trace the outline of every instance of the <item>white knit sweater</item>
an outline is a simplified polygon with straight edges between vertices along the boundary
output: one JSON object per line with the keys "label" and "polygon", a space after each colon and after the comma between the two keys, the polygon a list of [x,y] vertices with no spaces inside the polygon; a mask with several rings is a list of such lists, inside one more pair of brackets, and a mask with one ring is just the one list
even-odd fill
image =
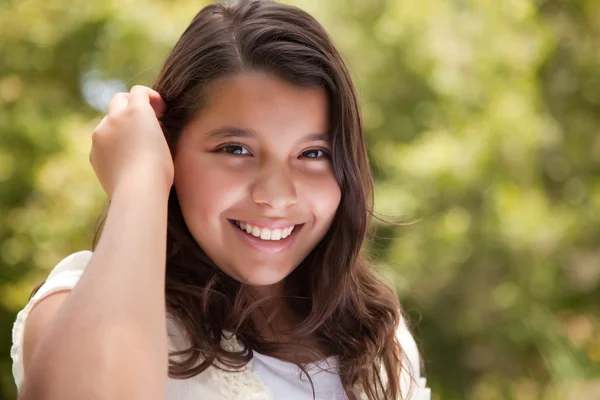
{"label": "white knit sweater", "polygon": [[[168,378],[165,400],[242,400],[271,400],[276,399],[270,387],[272,376],[258,373],[253,363],[261,361],[255,357],[243,368],[235,372],[226,372],[212,365],[199,375],[183,380]],[[13,329],[13,344],[11,350],[13,362],[13,374],[16,385],[20,386],[24,378],[22,356],[23,332],[26,319],[34,305],[45,297],[60,290],[71,289],[75,286],[92,255],[91,251],[82,251],[70,255],[64,259],[53,269],[45,283],[18,314]],[[401,389],[405,400],[430,400],[430,392],[426,385],[425,378],[421,378],[419,353],[415,342],[403,321],[398,330],[398,338],[403,348],[405,357],[404,370],[401,376]],[[188,348],[183,335],[173,320],[167,319],[170,351]],[[241,350],[241,345],[233,335],[226,332],[222,341],[223,348],[230,351]],[[328,400],[339,398],[332,395],[325,397],[317,397],[318,400]],[[280,394],[276,400],[283,399]],[[286,396],[285,400],[293,400]],[[362,398],[367,399],[363,392]]]}

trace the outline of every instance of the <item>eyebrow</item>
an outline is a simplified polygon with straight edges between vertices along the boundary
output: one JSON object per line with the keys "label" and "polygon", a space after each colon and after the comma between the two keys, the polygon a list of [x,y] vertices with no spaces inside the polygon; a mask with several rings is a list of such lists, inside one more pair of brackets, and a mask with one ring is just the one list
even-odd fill
{"label": "eyebrow", "polygon": [[[222,127],[210,131],[206,133],[206,137],[211,138],[220,138],[243,137],[258,138],[259,135],[254,130],[250,129],[246,129],[234,127]],[[317,133],[311,133],[303,137],[300,141],[301,142],[324,141],[328,142],[330,138],[328,132],[319,132]]]}

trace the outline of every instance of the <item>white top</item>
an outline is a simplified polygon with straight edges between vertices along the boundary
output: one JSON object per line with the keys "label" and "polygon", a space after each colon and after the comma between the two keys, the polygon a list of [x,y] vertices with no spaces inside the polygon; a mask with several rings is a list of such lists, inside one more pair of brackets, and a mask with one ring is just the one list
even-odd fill
{"label": "white top", "polygon": [[[238,400],[242,399],[263,400],[284,399],[289,400],[312,399],[312,391],[310,383],[307,378],[295,364],[254,352],[254,357],[242,370],[234,372],[226,372],[212,366],[197,376],[183,380],[168,378],[165,400],[195,400],[201,398],[205,400]],[[74,288],[92,255],[92,251],[82,251],[70,255],[57,264],[44,284],[22,310],[18,313],[13,329],[11,355],[13,362],[13,376],[18,388],[24,379],[22,357],[23,332],[26,319],[33,306],[43,298],[57,291]],[[430,391],[426,386],[426,378],[421,378],[418,348],[403,319],[398,331],[398,338],[403,348],[406,361],[404,365],[412,371],[402,371],[401,382],[401,390],[406,400],[430,400]],[[343,400],[347,399],[336,371],[337,367],[336,357],[330,357],[316,363],[310,364],[307,368],[313,382],[317,400]],[[184,349],[188,347],[181,332],[175,323],[168,318],[169,350]],[[242,349],[241,344],[233,335],[226,334],[227,338],[222,339],[222,347],[230,351]],[[414,382],[409,376],[416,377]]]}

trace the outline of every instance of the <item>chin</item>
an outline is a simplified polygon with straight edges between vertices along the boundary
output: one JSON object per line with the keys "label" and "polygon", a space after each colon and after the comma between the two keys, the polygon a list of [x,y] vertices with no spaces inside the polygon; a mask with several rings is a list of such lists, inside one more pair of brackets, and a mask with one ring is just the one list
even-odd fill
{"label": "chin", "polygon": [[233,279],[251,286],[272,286],[280,283],[288,276],[291,271],[284,273],[268,267],[263,267],[250,270],[235,271],[233,275],[229,274]]}
{"label": "chin", "polygon": [[271,286],[283,282],[287,275],[283,276],[271,274],[265,276],[261,275],[255,275],[245,276],[243,280],[238,280],[251,286]]}

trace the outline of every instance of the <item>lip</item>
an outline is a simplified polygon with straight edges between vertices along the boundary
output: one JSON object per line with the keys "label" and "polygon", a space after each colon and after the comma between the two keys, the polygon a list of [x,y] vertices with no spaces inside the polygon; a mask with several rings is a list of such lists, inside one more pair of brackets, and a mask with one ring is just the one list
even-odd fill
{"label": "lip", "polygon": [[235,224],[232,220],[228,220],[228,221],[240,239],[250,247],[259,252],[271,254],[275,254],[283,252],[289,248],[293,244],[298,233],[305,224],[295,225],[294,229],[290,235],[284,239],[276,240],[272,241],[262,240],[244,232],[238,227]]}

